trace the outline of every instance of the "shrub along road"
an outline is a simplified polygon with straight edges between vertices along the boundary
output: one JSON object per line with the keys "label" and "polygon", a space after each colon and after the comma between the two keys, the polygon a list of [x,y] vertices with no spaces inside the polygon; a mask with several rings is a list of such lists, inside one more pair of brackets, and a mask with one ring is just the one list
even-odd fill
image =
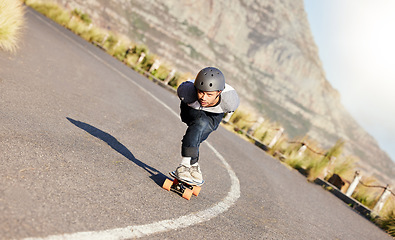
{"label": "shrub along road", "polygon": [[105,53],[67,30],[29,9],[26,14],[27,24],[19,51],[15,55],[0,52],[0,183],[0,239],[44,238],[52,235],[88,239],[132,238],[147,230],[146,239],[182,238],[186,236],[202,239],[392,239],[384,232],[320,187],[310,183],[296,171],[290,170],[258,148],[222,128],[212,134],[208,139],[215,151],[207,143],[201,146],[201,166],[206,182],[200,195],[188,201],[161,188],[168,171],[173,170],[179,163],[180,146],[185,127],[177,117],[179,101],[173,94],[146,79]]}

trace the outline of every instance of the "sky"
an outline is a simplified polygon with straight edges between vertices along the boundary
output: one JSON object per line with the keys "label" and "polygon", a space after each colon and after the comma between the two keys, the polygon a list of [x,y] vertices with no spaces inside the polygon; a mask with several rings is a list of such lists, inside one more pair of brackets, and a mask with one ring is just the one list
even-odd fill
{"label": "sky", "polygon": [[395,0],[304,0],[305,8],[315,42],[319,49],[319,55],[322,62],[327,79],[335,89],[339,91],[343,105],[363,128],[376,139],[380,147],[395,161]]}

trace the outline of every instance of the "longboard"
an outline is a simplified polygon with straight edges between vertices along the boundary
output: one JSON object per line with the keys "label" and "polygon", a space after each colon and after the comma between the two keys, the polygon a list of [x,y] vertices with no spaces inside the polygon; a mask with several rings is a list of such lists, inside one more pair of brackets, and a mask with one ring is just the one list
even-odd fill
{"label": "longboard", "polygon": [[201,188],[201,187],[204,183],[204,180],[202,183],[190,182],[185,181],[180,179],[176,176],[174,171],[168,174],[174,178],[174,180],[166,179],[162,187],[167,190],[170,191],[170,190],[175,192],[179,194],[184,198],[188,200],[190,200],[191,196],[193,195],[198,196],[200,192]]}

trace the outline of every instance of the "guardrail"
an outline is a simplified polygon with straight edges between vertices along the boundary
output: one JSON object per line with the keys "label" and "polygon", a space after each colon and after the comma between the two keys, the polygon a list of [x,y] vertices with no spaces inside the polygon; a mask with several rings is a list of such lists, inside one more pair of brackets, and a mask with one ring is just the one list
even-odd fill
{"label": "guardrail", "polygon": [[[382,209],[389,196],[391,195],[395,197],[395,193],[391,190],[389,185],[384,186],[374,185],[370,185],[366,184],[361,181],[362,176],[357,170],[353,180],[351,183],[344,179],[341,180],[350,183],[348,188],[344,194],[341,190],[335,186],[328,182],[318,177],[315,181],[334,189],[331,192],[348,204],[352,205],[354,209],[366,217],[377,217]],[[382,188],[383,190],[373,208],[371,209],[365,206],[357,200],[351,197],[358,185],[359,184],[365,187],[372,188]],[[272,148],[277,142],[280,138],[284,132],[284,128],[278,128],[272,129],[278,131],[267,146],[253,136],[254,131],[262,124],[262,120],[257,121],[249,121],[254,123],[247,131],[239,130],[248,138],[254,141],[255,145],[261,148],[266,151]],[[327,154],[324,152],[320,152],[308,146],[307,142],[299,141],[288,141],[288,143],[300,144],[301,146],[297,152],[297,156],[301,157],[306,150],[308,149],[312,152],[318,155],[324,156]],[[229,121],[232,115],[228,115],[222,120],[226,123],[231,124]],[[328,173],[327,168],[323,171],[325,172],[325,178]],[[286,158],[280,154],[280,159]]]}

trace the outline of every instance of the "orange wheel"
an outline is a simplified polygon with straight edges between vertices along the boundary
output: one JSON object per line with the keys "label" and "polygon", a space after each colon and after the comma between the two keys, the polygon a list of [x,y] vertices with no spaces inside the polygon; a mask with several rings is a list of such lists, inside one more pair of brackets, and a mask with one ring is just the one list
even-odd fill
{"label": "orange wheel", "polygon": [[201,187],[199,186],[194,186],[193,189],[193,195],[198,196],[201,190]]}
{"label": "orange wheel", "polygon": [[170,189],[173,184],[173,182],[171,180],[167,179],[166,179],[162,187],[167,190],[170,191]]}
{"label": "orange wheel", "polygon": [[188,200],[190,200],[191,196],[192,196],[193,192],[192,190],[187,188],[186,190],[185,188],[184,194],[183,192],[182,197]]}

